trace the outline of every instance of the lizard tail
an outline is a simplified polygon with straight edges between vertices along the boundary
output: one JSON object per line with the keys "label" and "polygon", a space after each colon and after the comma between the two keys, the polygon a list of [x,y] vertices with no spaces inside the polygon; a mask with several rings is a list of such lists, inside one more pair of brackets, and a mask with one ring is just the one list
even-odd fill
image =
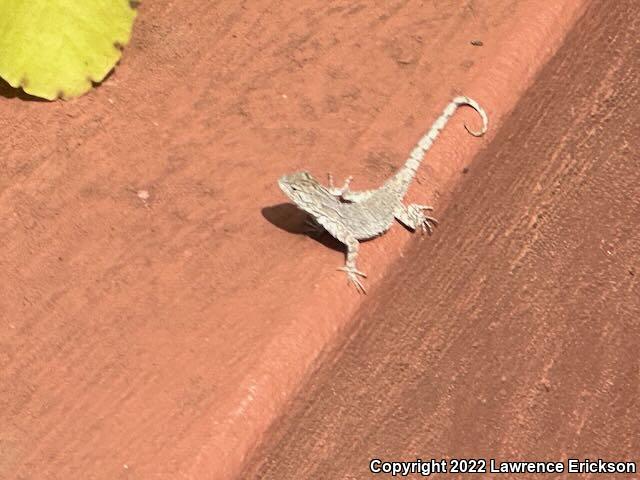
{"label": "lizard tail", "polygon": [[477,102],[470,98],[462,96],[460,96],[453,99],[452,103],[456,103],[456,106],[463,105],[468,105],[478,112],[483,122],[482,130],[478,131],[474,131],[468,128],[466,124],[464,126],[468,133],[476,137],[479,137],[485,134],[488,128],[488,116],[484,110]]}
{"label": "lizard tail", "polygon": [[415,173],[420,165],[426,153],[431,147],[433,143],[450,118],[460,105],[466,105],[470,106],[477,111],[483,121],[483,125],[481,131],[476,131],[472,130],[465,125],[465,129],[472,135],[478,137],[484,135],[488,128],[488,118],[486,112],[477,102],[470,98],[463,96],[457,96],[447,105],[443,112],[435,121],[428,132],[418,141],[417,145],[411,153],[405,165],[406,168]]}

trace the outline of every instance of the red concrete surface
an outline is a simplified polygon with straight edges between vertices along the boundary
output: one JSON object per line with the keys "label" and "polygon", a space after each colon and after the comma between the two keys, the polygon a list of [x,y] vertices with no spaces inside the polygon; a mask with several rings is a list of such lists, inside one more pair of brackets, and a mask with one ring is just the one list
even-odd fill
{"label": "red concrete surface", "polygon": [[[143,2],[133,37],[116,72],[90,94],[72,102],[32,102],[3,85],[0,89],[0,220],[0,479],[234,478],[247,455],[301,382],[319,353],[350,320],[363,301],[335,269],[343,263],[343,252],[295,232],[302,218],[286,206],[275,181],[283,173],[303,167],[320,176],[331,171],[337,179],[354,174],[354,189],[375,186],[403,162],[413,145],[453,95],[461,92],[477,99],[491,115],[490,135],[478,141],[462,130],[463,121],[476,122],[473,112],[460,111],[428,155],[410,197],[434,204],[440,219],[451,192],[475,153],[489,144],[509,111],[582,10],[583,1],[503,0],[389,3],[313,2]],[[398,225],[387,236],[363,246],[360,267],[370,275],[366,284],[374,300],[381,294],[376,285],[412,236]]]}
{"label": "red concrete surface", "polygon": [[[368,472],[371,458],[393,461],[465,458],[505,461],[563,461],[579,459],[640,462],[640,153],[639,54],[640,23],[635,0],[616,2],[594,2],[500,130],[489,147],[478,156],[442,214],[443,225],[431,242],[414,242],[377,289],[377,295],[361,307],[343,341],[327,353],[319,370],[308,380],[239,479],[343,479],[392,478]],[[437,474],[427,478],[530,479],[640,478],[640,474],[490,474]]]}

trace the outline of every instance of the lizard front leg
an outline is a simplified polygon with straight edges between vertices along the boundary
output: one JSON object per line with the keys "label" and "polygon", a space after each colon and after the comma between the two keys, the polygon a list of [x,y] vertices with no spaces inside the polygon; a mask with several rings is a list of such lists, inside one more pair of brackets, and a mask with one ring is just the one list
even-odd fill
{"label": "lizard front leg", "polygon": [[378,190],[354,191],[350,190],[350,184],[353,180],[353,176],[349,176],[345,181],[344,185],[340,188],[336,188],[333,183],[332,175],[329,172],[328,177],[328,181],[329,185],[328,189],[331,194],[345,201],[355,203],[363,201],[371,197]]}
{"label": "lizard front leg", "polygon": [[349,186],[352,180],[353,180],[353,176],[349,176],[345,181],[343,186],[340,188],[335,187],[333,182],[333,178],[331,173],[327,173],[328,181],[328,189],[331,194],[337,197],[342,197],[345,193],[349,191]]}
{"label": "lizard front leg", "polygon": [[323,226],[318,223],[313,217],[307,217],[305,220],[305,227],[303,232],[311,236],[319,236],[326,232]]}
{"label": "lizard front leg", "polygon": [[411,204],[406,207],[401,203],[394,212],[394,217],[404,225],[414,231],[420,227],[423,233],[427,233],[431,234],[433,231],[433,227],[438,225],[438,221],[434,218],[424,214],[424,211],[432,211],[433,207],[425,205]]}
{"label": "lizard front leg", "polygon": [[356,269],[356,260],[358,253],[359,243],[355,237],[349,235],[342,238],[337,238],[347,246],[347,256],[345,266],[337,269],[346,272],[349,280],[356,288],[359,293],[366,294],[366,291],[358,276],[366,278],[366,274]]}

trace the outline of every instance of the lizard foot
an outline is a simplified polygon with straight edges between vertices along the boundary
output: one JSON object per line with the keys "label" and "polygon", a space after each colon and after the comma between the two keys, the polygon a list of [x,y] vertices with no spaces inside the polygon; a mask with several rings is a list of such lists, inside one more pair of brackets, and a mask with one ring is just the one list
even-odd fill
{"label": "lizard foot", "polygon": [[416,228],[420,226],[423,234],[428,233],[430,236],[433,232],[433,227],[437,226],[438,222],[435,218],[425,215],[423,211],[433,211],[433,207],[425,205],[412,204],[408,208],[408,212],[412,219]]}
{"label": "lizard foot", "polygon": [[345,266],[337,269],[337,270],[346,272],[348,279],[356,288],[359,293],[366,294],[366,290],[358,277],[359,276],[364,278],[368,277],[364,273],[359,271],[354,267]]}
{"label": "lizard foot", "polygon": [[344,185],[340,188],[335,187],[333,181],[333,177],[331,173],[327,173],[328,181],[328,189],[334,196],[340,197],[346,193],[348,193],[350,184],[353,179],[353,176],[349,176],[345,181]]}

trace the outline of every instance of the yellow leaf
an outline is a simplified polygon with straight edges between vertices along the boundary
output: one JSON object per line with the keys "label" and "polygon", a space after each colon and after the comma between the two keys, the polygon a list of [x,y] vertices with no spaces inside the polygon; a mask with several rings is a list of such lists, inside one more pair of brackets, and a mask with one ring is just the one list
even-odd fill
{"label": "yellow leaf", "polygon": [[0,76],[15,88],[22,87],[28,94],[52,100],[58,97],[71,98],[87,92],[94,82],[101,82],[120,58],[122,47],[128,43],[136,12],[127,0],[0,0]]}

